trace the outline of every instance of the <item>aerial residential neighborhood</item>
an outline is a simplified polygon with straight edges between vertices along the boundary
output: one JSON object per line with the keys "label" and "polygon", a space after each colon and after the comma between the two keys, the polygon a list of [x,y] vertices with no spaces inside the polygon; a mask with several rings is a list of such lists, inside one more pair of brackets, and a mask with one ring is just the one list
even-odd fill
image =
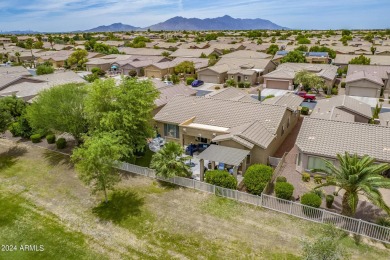
{"label": "aerial residential neighborhood", "polygon": [[[361,1],[352,9],[345,3],[324,2],[320,5],[333,11],[331,16],[307,11],[304,19],[298,14],[317,4],[302,0],[293,4],[277,1],[285,10],[276,11],[269,3],[260,0],[246,3],[205,2],[133,1],[107,3],[99,0],[50,3],[38,0],[36,4],[22,0],[20,8],[8,3],[2,4],[0,31],[0,259],[333,259],[390,259],[390,37],[389,22],[385,19],[390,7],[385,1]],[[20,20],[10,21],[11,14]]]}

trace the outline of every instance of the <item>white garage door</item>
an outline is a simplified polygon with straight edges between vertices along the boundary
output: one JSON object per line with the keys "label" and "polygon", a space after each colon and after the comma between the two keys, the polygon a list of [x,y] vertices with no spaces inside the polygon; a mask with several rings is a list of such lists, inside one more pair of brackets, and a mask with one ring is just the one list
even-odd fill
{"label": "white garage door", "polygon": [[198,74],[198,79],[203,81],[207,83],[213,83],[217,84],[219,83],[218,80],[217,76],[211,75],[206,75]]}
{"label": "white garage door", "polygon": [[288,90],[289,85],[289,81],[270,80],[266,80],[266,88],[277,89],[281,89]]}
{"label": "white garage door", "polygon": [[368,97],[376,97],[377,93],[377,89],[373,88],[369,88],[355,87],[351,86],[349,89],[349,95],[353,96]]}

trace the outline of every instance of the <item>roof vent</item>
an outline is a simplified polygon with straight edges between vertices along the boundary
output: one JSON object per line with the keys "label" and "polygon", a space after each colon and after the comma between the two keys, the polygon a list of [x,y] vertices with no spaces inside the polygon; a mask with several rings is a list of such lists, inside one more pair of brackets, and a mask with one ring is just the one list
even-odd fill
{"label": "roof vent", "polygon": [[317,139],[313,136],[311,136],[307,138],[309,139],[307,140],[313,140]]}

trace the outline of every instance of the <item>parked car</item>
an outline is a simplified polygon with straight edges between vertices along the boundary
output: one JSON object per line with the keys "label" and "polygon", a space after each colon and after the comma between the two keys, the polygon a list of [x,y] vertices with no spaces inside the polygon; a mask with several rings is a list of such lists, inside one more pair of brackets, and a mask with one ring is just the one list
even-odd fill
{"label": "parked car", "polygon": [[295,93],[306,100],[311,101],[312,101],[316,100],[316,96],[313,94],[309,94],[303,91],[302,91]]}
{"label": "parked car", "polygon": [[192,87],[198,87],[204,84],[204,82],[200,80],[194,80],[191,84]]}

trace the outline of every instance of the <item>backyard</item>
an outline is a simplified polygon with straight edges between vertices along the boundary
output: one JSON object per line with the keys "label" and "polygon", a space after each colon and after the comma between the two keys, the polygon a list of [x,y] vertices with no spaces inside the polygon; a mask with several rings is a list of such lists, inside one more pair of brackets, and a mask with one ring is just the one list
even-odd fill
{"label": "backyard", "polygon": [[[44,251],[34,252],[22,251],[0,252],[0,259],[24,259],[28,258],[55,259],[206,259],[299,259],[301,240],[316,238],[321,232],[321,225],[272,211],[246,205],[211,195],[162,183],[143,177],[124,175],[115,192],[111,192],[111,199],[107,204],[102,202],[102,194],[91,195],[90,190],[78,178],[67,156],[39,148],[0,139],[0,224],[2,231],[0,235],[1,244],[14,245],[43,245]],[[381,244],[368,241],[371,246],[346,235],[341,242],[351,255],[352,259],[389,259],[390,251]]]}

